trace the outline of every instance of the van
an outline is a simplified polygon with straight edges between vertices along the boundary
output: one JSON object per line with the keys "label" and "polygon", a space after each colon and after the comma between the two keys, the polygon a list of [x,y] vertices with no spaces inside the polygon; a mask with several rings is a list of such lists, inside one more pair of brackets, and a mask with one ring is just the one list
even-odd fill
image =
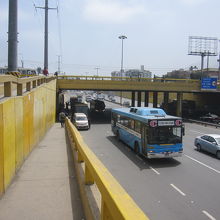
{"label": "van", "polygon": [[90,127],[89,121],[86,115],[87,114],[81,113],[74,113],[73,119],[73,123],[79,131],[81,129],[87,129],[87,131]]}

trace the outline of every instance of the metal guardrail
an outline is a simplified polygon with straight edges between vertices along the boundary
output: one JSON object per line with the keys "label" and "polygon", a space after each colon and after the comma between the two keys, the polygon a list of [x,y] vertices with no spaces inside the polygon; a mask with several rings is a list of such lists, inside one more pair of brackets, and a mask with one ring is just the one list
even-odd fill
{"label": "metal guardrail", "polygon": [[212,126],[218,128],[220,128],[220,124],[211,123],[197,120],[191,119],[185,119],[185,121],[194,123],[201,124],[207,126]]}
{"label": "metal guardrail", "polygon": [[101,162],[89,148],[84,142],[80,134],[74,125],[70,121],[69,119],[66,119],[66,125],[70,140],[72,144],[73,155],[78,154],[78,163],[83,162],[85,163],[84,180],[84,185],[90,185],[95,183],[98,188],[101,195],[101,210],[100,219],[119,220],[136,220],[134,219],[143,220],[149,220],[149,219],[120,185],[111,174],[104,166]]}

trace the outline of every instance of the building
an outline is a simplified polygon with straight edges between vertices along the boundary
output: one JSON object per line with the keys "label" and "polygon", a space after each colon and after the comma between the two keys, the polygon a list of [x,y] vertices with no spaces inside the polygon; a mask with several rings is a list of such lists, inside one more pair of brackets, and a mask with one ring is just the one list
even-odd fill
{"label": "building", "polygon": [[182,79],[190,79],[191,71],[182,69],[178,69],[180,70],[174,70],[170,72],[167,73],[165,77],[168,78],[172,78],[179,79],[177,78]]}
{"label": "building", "polygon": [[130,69],[126,71],[121,73],[120,71],[113,71],[111,74],[112,77],[122,77],[137,78],[152,78],[152,73],[149,71],[144,69],[144,65],[141,65],[141,69],[140,70],[138,69]]}

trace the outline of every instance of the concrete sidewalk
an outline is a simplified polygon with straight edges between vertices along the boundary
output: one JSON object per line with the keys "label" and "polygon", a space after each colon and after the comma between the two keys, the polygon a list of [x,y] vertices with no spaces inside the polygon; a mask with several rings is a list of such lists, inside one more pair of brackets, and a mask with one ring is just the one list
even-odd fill
{"label": "concrete sidewalk", "polygon": [[0,220],[47,220],[51,219],[56,220],[80,220],[85,219],[82,206],[73,164],[71,151],[66,142],[65,130],[57,123],[50,129],[44,138],[32,152],[24,163],[22,167],[19,171],[5,194],[0,200]]}

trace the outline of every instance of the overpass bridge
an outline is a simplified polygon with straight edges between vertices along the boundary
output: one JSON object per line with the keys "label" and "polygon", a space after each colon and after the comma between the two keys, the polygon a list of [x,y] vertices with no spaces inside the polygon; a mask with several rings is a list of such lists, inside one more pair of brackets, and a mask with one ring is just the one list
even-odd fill
{"label": "overpass bridge", "polygon": [[168,111],[168,103],[170,99],[177,99],[177,109],[176,116],[182,116],[182,103],[183,99],[187,99],[196,101],[198,108],[203,108],[204,105],[220,104],[220,86],[218,82],[217,89],[213,91],[201,89],[201,80],[181,79],[169,79],[153,78],[155,79],[143,78],[139,79],[137,78],[121,77],[83,76],[59,76],[57,82],[57,90],[90,90],[113,91],[130,92],[131,104],[133,106],[135,106],[135,100],[137,100],[137,106],[140,107],[143,100],[145,107],[149,106],[150,95],[152,98],[153,107],[157,107],[159,102],[159,93],[160,95],[160,102],[164,102],[164,109]]}
{"label": "overpass bridge", "polygon": [[[0,76],[1,89],[0,110],[0,192],[1,198],[0,203],[0,207],[7,208],[6,217],[13,212],[12,198],[7,197],[7,192],[15,187],[15,181],[19,179],[19,175],[25,165],[23,165],[29,156],[35,157],[35,163],[39,161],[45,154],[46,160],[50,161],[50,157],[55,155],[54,148],[50,146],[51,152],[44,150],[44,154],[36,154],[35,147],[44,149],[44,147],[49,145],[42,142],[48,137],[44,135],[51,135],[49,142],[56,141],[53,145],[63,145],[66,143],[60,143],[58,137],[65,138],[57,134],[49,133],[52,129],[59,129],[55,123],[56,109],[56,93],[60,90],[78,89],[82,90],[131,91],[134,95],[137,90],[139,99],[141,92],[160,92],[177,92],[178,95],[185,92],[203,94],[207,94],[199,89],[199,82],[193,81],[168,81],[164,82],[158,81],[139,81],[131,79],[118,79],[102,77],[77,77],[73,76],[63,77],[45,77],[39,76],[21,79],[11,76]],[[67,118],[66,123],[66,134],[67,142],[73,151],[68,153],[69,156],[73,155],[79,187],[86,219],[149,219],[135,203],[103,165],[84,142],[79,133]],[[49,209],[49,216],[53,216],[53,210],[61,209],[64,206],[57,205],[51,208],[54,199],[59,199],[59,194],[58,197],[52,197],[52,202],[47,199],[45,204],[40,206],[40,210],[27,210],[31,207],[23,207],[21,202],[16,203],[24,213],[29,213],[31,217],[26,219],[35,219],[42,210]],[[48,196],[46,189],[50,189],[47,176],[43,178],[38,180],[41,184],[42,191],[35,191],[34,184],[31,191],[27,191],[25,195],[26,204],[31,204],[32,193],[39,194],[36,198]],[[27,172],[32,173],[46,170],[49,165],[45,163],[45,168],[40,163],[40,166]],[[51,166],[47,175],[51,175],[56,167]],[[25,182],[31,181],[30,175],[21,180]],[[218,95],[219,90],[215,93],[208,92],[212,95]],[[52,174],[52,183],[57,180]],[[47,219],[48,217],[46,213],[42,219]],[[77,211],[72,208],[72,215]],[[25,215],[21,215],[20,219],[23,219]],[[68,201],[72,199],[67,195]],[[53,163],[57,166],[56,159]],[[68,178],[61,175],[60,178]],[[46,209],[43,205],[49,205]],[[32,217],[32,211],[36,213]],[[60,152],[61,158],[64,154]],[[181,94],[180,97],[179,101],[181,104]],[[19,219],[18,214],[15,219]],[[56,194],[57,190],[52,192]],[[135,98],[133,94],[132,99]]]}

